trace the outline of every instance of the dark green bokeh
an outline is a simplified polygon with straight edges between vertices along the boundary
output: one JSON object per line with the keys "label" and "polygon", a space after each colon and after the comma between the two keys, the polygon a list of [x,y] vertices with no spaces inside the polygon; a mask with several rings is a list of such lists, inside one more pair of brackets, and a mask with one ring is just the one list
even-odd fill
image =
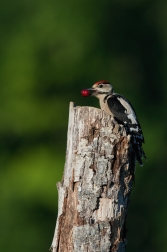
{"label": "dark green bokeh", "polygon": [[136,110],[143,129],[146,143],[144,147],[148,160],[142,169],[137,164],[136,175],[136,185],[133,189],[127,223],[128,233],[127,237],[128,241],[127,252],[149,252],[156,251],[163,252],[167,251],[167,202],[166,197],[167,185],[166,180],[167,174],[166,167],[167,157],[166,153],[167,101],[166,93],[167,73],[166,69],[167,63],[167,2],[163,0],[143,0],[87,1],[46,1],[16,0],[12,2],[2,0],[0,11],[0,80],[1,84],[0,99],[0,113],[1,117],[0,132],[0,200],[1,204],[0,225],[0,251],[10,251],[25,252],[34,251],[39,252],[48,250],[51,244],[55,226],[57,209],[57,192],[55,184],[61,180],[64,165],[66,146],[66,139],[68,120],[68,107],[70,101],[75,101],[77,105],[99,106],[97,99],[81,97],[80,90],[91,86],[95,82],[101,79],[107,79],[112,83],[116,92],[124,95],[130,100]]}

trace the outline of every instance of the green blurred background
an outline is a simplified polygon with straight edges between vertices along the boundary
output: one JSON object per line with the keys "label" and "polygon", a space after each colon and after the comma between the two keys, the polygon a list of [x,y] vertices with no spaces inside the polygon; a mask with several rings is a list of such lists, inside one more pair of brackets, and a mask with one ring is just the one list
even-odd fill
{"label": "green blurred background", "polygon": [[148,160],[142,169],[137,164],[136,177],[136,184],[132,192],[127,224],[128,232],[127,237],[128,241],[127,252],[150,252],[154,251],[167,252],[167,172],[166,165],[167,161],[166,148],[167,135],[166,131],[167,123],[167,69],[167,0],[113,0],[51,1],[16,0],[12,1],[1,0],[0,17],[0,80],[1,84],[0,97],[0,113],[1,117],[0,132],[0,251],[35,252],[41,252],[48,251],[52,241],[56,221],[57,207],[57,197],[56,182],[61,181],[65,158],[69,102],[74,100],[77,105],[99,106],[96,98],[83,98],[80,94],[81,89],[92,86],[93,83],[101,79],[107,79],[112,83],[116,92],[122,94],[130,100],[136,110],[143,129],[146,143],[144,147]]}

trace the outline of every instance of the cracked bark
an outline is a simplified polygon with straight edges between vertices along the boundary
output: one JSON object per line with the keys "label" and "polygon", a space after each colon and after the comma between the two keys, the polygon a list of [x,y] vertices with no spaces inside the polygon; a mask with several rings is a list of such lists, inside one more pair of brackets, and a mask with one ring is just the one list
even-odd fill
{"label": "cracked bark", "polygon": [[58,214],[54,237],[51,248],[53,252],[109,252],[125,252],[126,244],[126,217],[130,194],[132,186],[133,174],[135,166],[135,158],[132,147],[130,136],[126,134],[124,127],[120,125],[110,116],[105,114],[102,110],[91,107],[76,107],[71,101],[70,106],[66,160],[63,179],[57,185],[59,197],[58,208]]}

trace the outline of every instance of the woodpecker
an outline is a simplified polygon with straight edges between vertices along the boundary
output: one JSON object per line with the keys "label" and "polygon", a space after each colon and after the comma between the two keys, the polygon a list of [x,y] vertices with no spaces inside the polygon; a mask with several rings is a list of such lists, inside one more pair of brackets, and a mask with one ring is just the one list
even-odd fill
{"label": "woodpecker", "polygon": [[144,143],[144,138],[141,127],[136,115],[135,111],[132,106],[131,104],[126,98],[119,94],[115,93],[112,86],[108,81],[104,80],[95,83],[92,87],[92,88],[85,89],[81,91],[82,96],[94,96],[98,98],[99,100],[101,109],[106,113],[110,115],[120,124],[124,125],[125,128],[127,133],[131,135],[132,139],[133,148],[135,153],[136,159],[140,165],[141,166],[143,165],[142,158],[146,158],[144,151],[142,147],[142,143]]}

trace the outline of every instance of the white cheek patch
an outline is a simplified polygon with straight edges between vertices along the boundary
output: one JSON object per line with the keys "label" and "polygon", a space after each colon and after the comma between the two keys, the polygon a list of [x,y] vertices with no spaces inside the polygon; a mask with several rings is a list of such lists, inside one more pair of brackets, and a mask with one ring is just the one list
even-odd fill
{"label": "white cheek patch", "polygon": [[126,110],[127,115],[128,119],[130,119],[132,123],[133,124],[137,124],[137,119],[135,114],[132,108],[129,103],[125,101],[125,100],[121,98],[117,98],[124,107]]}

